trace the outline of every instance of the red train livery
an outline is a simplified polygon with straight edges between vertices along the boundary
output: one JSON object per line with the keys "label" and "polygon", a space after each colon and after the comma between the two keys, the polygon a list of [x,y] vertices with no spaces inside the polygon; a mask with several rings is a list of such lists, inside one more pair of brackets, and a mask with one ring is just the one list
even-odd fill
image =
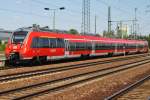
{"label": "red train livery", "polygon": [[12,35],[8,41],[8,43],[5,50],[6,57],[8,61],[16,62],[18,61],[31,60],[46,61],[47,59],[54,58],[63,58],[75,56],[90,56],[94,55],[107,54],[112,55],[116,53],[122,53],[127,54],[133,52],[148,52],[148,43],[147,41],[135,40],[115,39],[99,37],[86,35],[78,35],[66,34],[59,32],[53,32],[49,30],[31,28],[32,27],[28,28],[21,28],[13,32]]}

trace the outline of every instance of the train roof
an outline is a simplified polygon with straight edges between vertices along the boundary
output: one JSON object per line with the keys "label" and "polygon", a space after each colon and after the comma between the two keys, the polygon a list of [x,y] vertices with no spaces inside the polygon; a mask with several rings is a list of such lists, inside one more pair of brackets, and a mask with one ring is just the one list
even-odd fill
{"label": "train roof", "polygon": [[121,39],[108,38],[95,36],[86,35],[82,35],[78,34],[77,35],[69,34],[61,33],[53,32],[38,32],[38,33],[35,31],[33,32],[38,34],[39,33],[40,35],[44,35],[44,33],[46,37],[47,36],[49,35],[53,38],[63,38],[67,40],[79,42],[92,41],[98,42],[113,43],[119,43],[117,42],[122,43],[133,43],[131,44],[136,43],[144,44],[148,42],[141,40],[135,40]]}
{"label": "train roof", "polygon": [[20,28],[15,31],[22,31],[20,30],[25,31],[31,31],[38,34],[43,35],[45,34],[45,36],[47,35],[51,35],[52,37],[61,38],[65,38],[67,40],[80,42],[83,41],[81,42],[88,41],[94,41],[98,42],[113,43],[119,43],[117,42],[122,43],[139,43],[143,44],[147,43],[147,41],[139,40],[134,40],[122,39],[108,38],[97,36],[89,35],[77,34],[75,35],[67,33],[67,31],[63,30],[54,30],[56,31],[51,30],[47,27],[42,27],[44,28],[38,27],[23,27],[25,28]]}

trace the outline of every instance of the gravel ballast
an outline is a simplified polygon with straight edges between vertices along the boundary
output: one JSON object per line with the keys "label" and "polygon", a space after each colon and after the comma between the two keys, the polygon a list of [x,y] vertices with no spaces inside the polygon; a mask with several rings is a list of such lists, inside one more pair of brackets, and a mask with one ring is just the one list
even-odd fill
{"label": "gravel ballast", "polygon": [[[0,76],[5,75],[15,74],[18,73],[29,72],[33,71],[46,69],[51,68],[55,68],[59,67],[63,66],[61,67],[68,65],[66,66],[70,65],[74,65],[84,63],[88,63],[98,61],[102,61],[116,59],[121,58],[132,57],[136,55],[128,55],[129,56],[121,56],[117,57],[105,58],[94,59],[79,61],[72,62],[68,62],[57,64],[53,64],[36,66],[32,67],[33,66],[29,67],[15,68],[3,70],[0,70]],[[140,54],[138,55],[137,56],[143,55],[144,54]]]}
{"label": "gravel ballast", "polygon": [[102,100],[109,96],[113,93],[119,90],[132,83],[133,83],[146,75],[149,75],[150,71],[150,64],[141,65],[141,66],[142,67],[134,68],[121,72],[111,75],[101,78],[97,79],[87,82],[77,85],[71,87],[57,92],[49,93],[42,95],[38,97],[32,98],[32,100]]}
{"label": "gravel ballast", "polygon": [[[36,84],[54,80],[64,78],[69,76],[78,75],[78,74],[90,72],[106,68],[110,68],[111,67],[120,65],[125,64],[131,62],[135,62],[136,60],[136,59],[133,59],[129,61],[121,61],[117,63],[116,62],[114,63],[103,64],[94,66],[91,66],[86,68],[84,67],[85,68],[80,68],[68,70],[60,72],[47,74],[38,76],[36,76],[28,78],[19,79],[11,81],[5,82],[0,83],[0,91],[5,91],[17,88],[19,88],[32,85],[36,83]],[[137,59],[138,62],[140,60],[138,59]]]}

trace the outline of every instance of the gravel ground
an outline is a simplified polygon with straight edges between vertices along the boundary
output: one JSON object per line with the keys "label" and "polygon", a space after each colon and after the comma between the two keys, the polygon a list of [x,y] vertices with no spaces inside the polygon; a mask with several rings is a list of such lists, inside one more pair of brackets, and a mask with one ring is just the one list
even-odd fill
{"label": "gravel ground", "polygon": [[[53,64],[40,66],[28,67],[17,68],[2,70],[0,70],[0,76],[4,75],[8,75],[18,73],[27,72],[39,70],[51,68],[61,67],[62,65],[62,67],[68,65],[74,65],[84,63],[88,63],[97,61],[101,61],[114,59],[119,58],[123,58],[135,56],[136,55],[130,55],[128,56],[124,56],[126,57],[122,56],[116,57],[106,58],[102,58],[90,60],[79,61],[73,62],[66,62],[68,63],[64,62],[66,63]],[[140,54],[138,55],[142,55],[144,54]]]}
{"label": "gravel ground", "polygon": [[118,100],[150,100],[150,80],[148,81],[147,81],[142,84],[136,88],[130,91],[126,94],[125,94],[117,99]]}
{"label": "gravel ground", "polygon": [[110,96],[112,93],[117,91],[134,82],[138,80],[146,75],[148,75],[150,72],[150,63],[148,64],[143,65],[140,67],[131,69],[121,72],[111,75],[101,78],[93,80],[88,82],[73,86],[69,88],[65,89],[61,91],[50,93],[45,94],[38,97],[32,98],[32,100],[102,100],[108,96]]}
{"label": "gravel ground", "polygon": [[[85,73],[95,71],[99,69],[109,68],[113,66],[116,66],[121,65],[127,63],[136,61],[136,59],[133,59],[129,61],[121,61],[117,63],[116,62],[114,63],[103,64],[89,67],[79,68],[71,70],[64,71],[60,72],[47,74],[38,76],[31,77],[29,78],[19,79],[12,81],[4,82],[0,83],[0,91],[4,91],[17,88],[31,85],[37,83],[41,83],[46,82],[52,80],[59,79],[70,76],[77,75],[83,73]],[[138,59],[137,57],[137,61],[141,61]]]}

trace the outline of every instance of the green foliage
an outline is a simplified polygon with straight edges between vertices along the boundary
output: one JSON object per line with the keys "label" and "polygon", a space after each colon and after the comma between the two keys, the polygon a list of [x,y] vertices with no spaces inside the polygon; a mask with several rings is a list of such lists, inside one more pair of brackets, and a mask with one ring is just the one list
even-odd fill
{"label": "green foliage", "polygon": [[75,29],[70,29],[68,33],[73,34],[79,34],[77,30]]}
{"label": "green foliage", "polygon": [[150,49],[150,34],[147,36],[140,36],[137,38],[148,41],[149,47]]}
{"label": "green foliage", "polygon": [[115,36],[114,31],[108,32],[104,30],[103,33],[103,37],[114,38],[115,38]]}
{"label": "green foliage", "polygon": [[127,39],[128,38],[127,31],[126,31],[119,29],[117,31],[116,37],[118,38],[122,38]]}
{"label": "green foliage", "polygon": [[6,44],[0,44],[0,51],[4,51],[6,46]]}

